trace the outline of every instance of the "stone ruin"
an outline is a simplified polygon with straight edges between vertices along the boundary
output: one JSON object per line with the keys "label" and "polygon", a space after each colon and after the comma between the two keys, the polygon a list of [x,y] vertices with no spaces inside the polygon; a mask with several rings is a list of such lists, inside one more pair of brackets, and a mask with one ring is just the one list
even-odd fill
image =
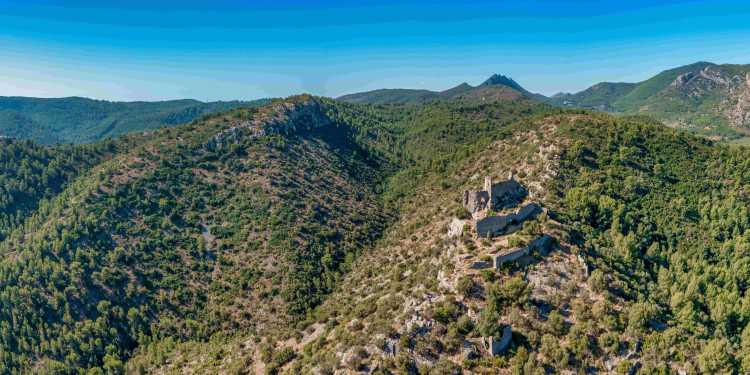
{"label": "stone ruin", "polygon": [[546,234],[543,234],[531,242],[526,246],[509,250],[500,254],[493,255],[493,264],[496,269],[500,269],[505,263],[512,262],[517,260],[524,256],[530,255],[532,252],[537,251],[542,256],[546,256],[554,244],[554,238]]}
{"label": "stone ruin", "polygon": [[520,208],[516,213],[507,215],[489,216],[476,222],[477,236],[487,238],[500,235],[508,234],[520,228],[521,222],[535,217],[543,211],[541,207],[535,203],[530,203]]}
{"label": "stone ruin", "polygon": [[512,330],[511,326],[507,325],[503,328],[501,337],[494,336],[484,337],[482,340],[484,347],[488,354],[492,356],[501,355],[508,349],[512,340]]}
{"label": "stone ruin", "polygon": [[[525,187],[515,180],[511,174],[508,180],[493,184],[490,177],[485,177],[483,190],[477,191],[464,191],[463,200],[463,205],[471,214],[478,237],[483,238],[506,235],[521,229],[523,222],[536,217],[545,211],[538,203],[530,202],[520,207],[511,214],[486,216],[494,210],[502,210],[517,207],[525,200],[529,193]],[[542,234],[525,246],[490,254],[490,259],[476,260],[468,266],[472,269],[500,268],[506,263],[516,261],[535,252],[542,256],[546,256],[555,244],[555,239],[547,234]],[[501,355],[506,352],[512,341],[512,327],[507,325],[503,327],[501,336],[482,337],[482,344],[486,352],[492,356]],[[454,218],[448,228],[448,236],[460,236],[465,221]]]}
{"label": "stone ruin", "polygon": [[499,210],[516,206],[519,203],[528,195],[528,191],[521,184],[514,180],[512,174],[508,180],[493,184],[490,176],[486,176],[484,182],[484,190],[478,191],[474,191],[464,190],[463,205],[473,216],[480,212],[488,210]]}

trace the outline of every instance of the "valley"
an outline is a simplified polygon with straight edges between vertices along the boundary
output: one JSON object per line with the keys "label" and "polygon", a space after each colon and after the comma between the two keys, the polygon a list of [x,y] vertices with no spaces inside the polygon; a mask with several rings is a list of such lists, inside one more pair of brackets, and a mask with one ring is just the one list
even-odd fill
{"label": "valley", "polygon": [[[33,190],[8,191],[0,264],[1,363],[4,372],[66,373],[78,369],[133,373],[482,373],[590,368],[599,371],[716,371],[746,369],[747,361],[744,252],[748,222],[747,150],[723,145],[675,130],[647,118],[620,116],[550,106],[524,96],[488,101],[454,100],[412,105],[349,104],[325,98],[302,95],[218,114],[180,126],[88,145],[39,149],[28,141],[6,140],[4,147],[22,147],[29,161],[73,154],[87,156],[55,162],[66,175],[33,181]],[[3,177],[10,183],[47,171],[11,171]],[[11,200],[35,196],[35,205],[20,206]]]}
{"label": "valley", "polygon": [[0,1],[0,375],[750,375],[750,27],[750,3],[736,0],[644,1],[212,1]]}

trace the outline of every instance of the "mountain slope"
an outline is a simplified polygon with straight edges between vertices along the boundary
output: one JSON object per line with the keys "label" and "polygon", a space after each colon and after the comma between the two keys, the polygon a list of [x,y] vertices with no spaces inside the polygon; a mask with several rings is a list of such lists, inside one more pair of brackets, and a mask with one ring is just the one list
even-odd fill
{"label": "mountain slope", "polygon": [[94,141],[127,133],[154,129],[186,123],[207,114],[224,111],[242,106],[262,104],[268,101],[248,102],[218,102],[204,103],[194,100],[178,100],[158,102],[111,102],[77,97],[48,99],[19,97],[0,97],[0,135],[17,138],[31,139],[39,143],[49,144],[60,143],[89,143]]}
{"label": "mountain slope", "polygon": [[[398,213],[416,202],[420,197],[415,191],[426,178],[434,178],[433,172],[440,171],[441,175],[452,173],[456,164],[468,156],[483,148],[497,136],[507,137],[511,132],[510,125],[521,119],[553,109],[529,102],[517,101],[513,102],[496,102],[482,105],[468,104],[436,103],[422,107],[395,108],[396,116],[378,131],[387,135],[373,144],[391,159],[398,160],[398,168],[383,188],[383,198],[385,205]],[[200,373],[213,371],[211,366],[220,366],[225,369],[255,366],[258,371],[274,371],[282,366],[290,353],[284,350],[278,351],[266,358],[268,343],[284,340],[300,339],[299,331],[293,330],[265,336],[250,335],[241,333],[222,340],[206,343],[191,341],[177,344],[169,340],[164,340],[144,348],[130,364],[131,368],[142,367],[157,372],[153,367],[168,366],[168,372],[177,373],[193,372]],[[384,116],[382,109],[336,104],[335,111],[341,113],[349,108],[370,112],[369,116]],[[163,362],[165,357],[156,353],[173,352],[168,363]],[[309,319],[297,325],[303,327],[311,324]],[[367,138],[372,139],[373,131],[366,131]]]}
{"label": "mountain slope", "polygon": [[631,83],[622,83],[602,82],[575,94],[558,94],[548,99],[552,104],[564,106],[572,106],[584,108],[588,108],[608,112],[612,112],[615,110],[611,106],[613,102],[632,91],[638,85]]}
{"label": "mountain slope", "polygon": [[622,84],[602,83],[576,94],[559,95],[550,99],[552,104],[587,108],[632,114],[647,114],[665,122],[669,125],[695,131],[703,134],[722,137],[737,137],[737,132],[745,132],[750,125],[750,65],[721,65],[705,62],[700,62],[665,71],[645,81],[634,84]]}
{"label": "mountain slope", "polygon": [[[750,173],[748,149],[723,147],[643,119],[586,113],[536,114],[491,127],[482,137],[487,141],[441,154],[452,161],[441,168],[417,168],[419,173],[399,172],[390,183],[411,182],[399,199],[400,216],[377,244],[354,263],[352,269],[319,308],[291,334],[260,337],[238,335],[219,342],[161,345],[137,357],[137,363],[158,364],[155,373],[255,372],[310,373],[547,373],[574,371],[668,373],[743,373],[750,370],[749,312],[746,301],[748,204],[746,176]],[[525,222],[517,232],[490,239],[477,238],[474,221],[460,204],[465,190],[480,189],[483,175],[501,181],[510,171],[530,193],[523,203],[538,202],[546,212]],[[497,252],[527,244],[542,234],[552,235],[556,243],[549,254],[537,253],[495,270],[481,265]],[[503,354],[490,357],[482,339],[512,327],[509,345]],[[495,104],[472,108],[486,115],[496,110]],[[170,353],[168,361],[155,355],[158,349]],[[469,111],[470,105],[455,107],[456,113]],[[418,140],[409,149],[419,151]]]}
{"label": "mountain slope", "polygon": [[[621,117],[555,108],[529,100],[443,101],[411,106],[369,106],[299,95],[261,108],[238,109],[184,126],[121,139],[130,145],[81,173],[16,226],[0,244],[0,373],[126,372],[131,373],[443,373],[656,372],[744,373],[750,370],[750,300],[746,292],[750,158],[746,148],[730,148],[674,130],[645,117]],[[467,197],[482,197],[483,177],[490,176],[490,202],[478,209]],[[510,222],[490,238],[478,229],[486,222]],[[519,184],[523,193],[507,195],[507,185]],[[496,356],[484,343],[494,336]]]}
{"label": "mountain slope", "polygon": [[[418,196],[431,198],[415,202],[376,250],[363,257],[346,280],[318,311],[318,326],[305,332],[306,345],[288,372],[343,370],[349,372],[377,370],[398,373],[462,373],[562,372],[568,370],[616,371],[729,373],[749,370],[747,293],[742,288],[746,279],[747,197],[733,192],[749,187],[736,178],[748,174],[747,150],[728,149],[639,120],[619,119],[596,115],[565,115],[546,118],[473,156],[458,172],[437,184],[421,186]],[[532,190],[530,198],[548,208],[548,215],[523,225],[522,231],[492,240],[478,240],[470,223],[457,238],[451,222],[460,210],[461,190],[480,187],[479,175],[504,176],[513,169],[521,182]],[[551,254],[493,272],[473,271],[470,266],[492,250],[525,243],[541,233],[551,234],[559,243]],[[480,338],[499,326],[511,325],[513,332],[509,353],[492,358],[487,355]]]}
{"label": "mountain slope", "polygon": [[463,83],[453,88],[438,92],[426,90],[406,89],[382,89],[359,93],[345,95],[336,99],[344,102],[366,104],[421,104],[439,101],[453,101],[457,100],[472,101],[483,101],[512,100],[522,98],[528,98],[538,100],[544,99],[542,95],[530,93],[513,80],[507,77],[495,74],[476,87]]}
{"label": "mountain slope", "polygon": [[239,110],[195,124],[158,132],[137,147],[93,168],[45,205],[1,243],[0,319],[3,323],[0,346],[1,372],[65,372],[96,367],[118,373],[132,349],[158,338],[206,339],[212,335],[237,330],[264,333],[286,329],[327,293],[364,247],[377,238],[389,217],[374,196],[385,161],[355,141],[355,129],[328,116],[319,100],[301,96],[257,110]]}
{"label": "mountain slope", "polygon": [[4,239],[13,229],[20,225],[43,204],[64,190],[67,186],[94,166],[110,158],[119,151],[131,146],[130,142],[104,142],[94,145],[75,146],[65,145],[50,147],[39,146],[30,141],[22,141],[11,139],[0,139],[0,240]]}

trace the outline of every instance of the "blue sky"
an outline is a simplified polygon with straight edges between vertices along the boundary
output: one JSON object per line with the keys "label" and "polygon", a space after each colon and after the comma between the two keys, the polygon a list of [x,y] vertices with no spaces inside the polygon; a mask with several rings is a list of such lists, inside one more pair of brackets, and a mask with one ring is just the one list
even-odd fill
{"label": "blue sky", "polygon": [[600,81],[639,81],[668,68],[700,61],[723,63],[750,63],[750,1],[658,1],[542,1],[321,1],[189,1],[117,1],[68,1],[0,0],[0,95],[54,97],[74,95],[113,100],[151,100],[183,98],[206,100],[250,99],[306,92],[329,96],[367,90],[393,87],[445,89],[465,81],[476,85],[495,72],[510,76],[531,91],[550,94],[562,91],[578,91]]}

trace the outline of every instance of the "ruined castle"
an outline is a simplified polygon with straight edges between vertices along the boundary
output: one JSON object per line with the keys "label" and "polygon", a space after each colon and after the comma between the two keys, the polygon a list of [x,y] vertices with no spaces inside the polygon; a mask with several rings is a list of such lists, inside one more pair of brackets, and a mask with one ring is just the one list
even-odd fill
{"label": "ruined castle", "polygon": [[[529,202],[523,204],[529,194],[527,189],[513,178],[512,173],[506,180],[493,184],[491,177],[485,177],[484,181],[483,190],[475,191],[465,190],[463,196],[463,205],[471,215],[478,237],[489,239],[510,234],[522,228],[525,221],[532,219],[544,212],[543,208],[535,202]],[[553,247],[556,242],[554,238],[547,234],[542,234],[524,246],[508,249],[492,250],[481,260],[477,260],[469,265],[470,269],[479,269],[488,268],[501,269],[505,265],[513,262],[522,263],[534,253],[545,257]],[[512,328],[507,324],[499,336],[482,337],[482,341],[485,351],[492,356],[503,354],[512,343]],[[464,221],[454,219],[449,228],[449,235],[461,234]],[[496,211],[504,211],[506,214],[497,214]],[[510,208],[516,210],[508,213]]]}
{"label": "ruined castle", "polygon": [[511,173],[509,179],[493,185],[491,177],[486,176],[484,182],[484,190],[477,191],[464,190],[463,205],[473,215],[488,210],[498,210],[513,207],[521,201],[528,195],[528,191],[519,183],[515,181]]}

